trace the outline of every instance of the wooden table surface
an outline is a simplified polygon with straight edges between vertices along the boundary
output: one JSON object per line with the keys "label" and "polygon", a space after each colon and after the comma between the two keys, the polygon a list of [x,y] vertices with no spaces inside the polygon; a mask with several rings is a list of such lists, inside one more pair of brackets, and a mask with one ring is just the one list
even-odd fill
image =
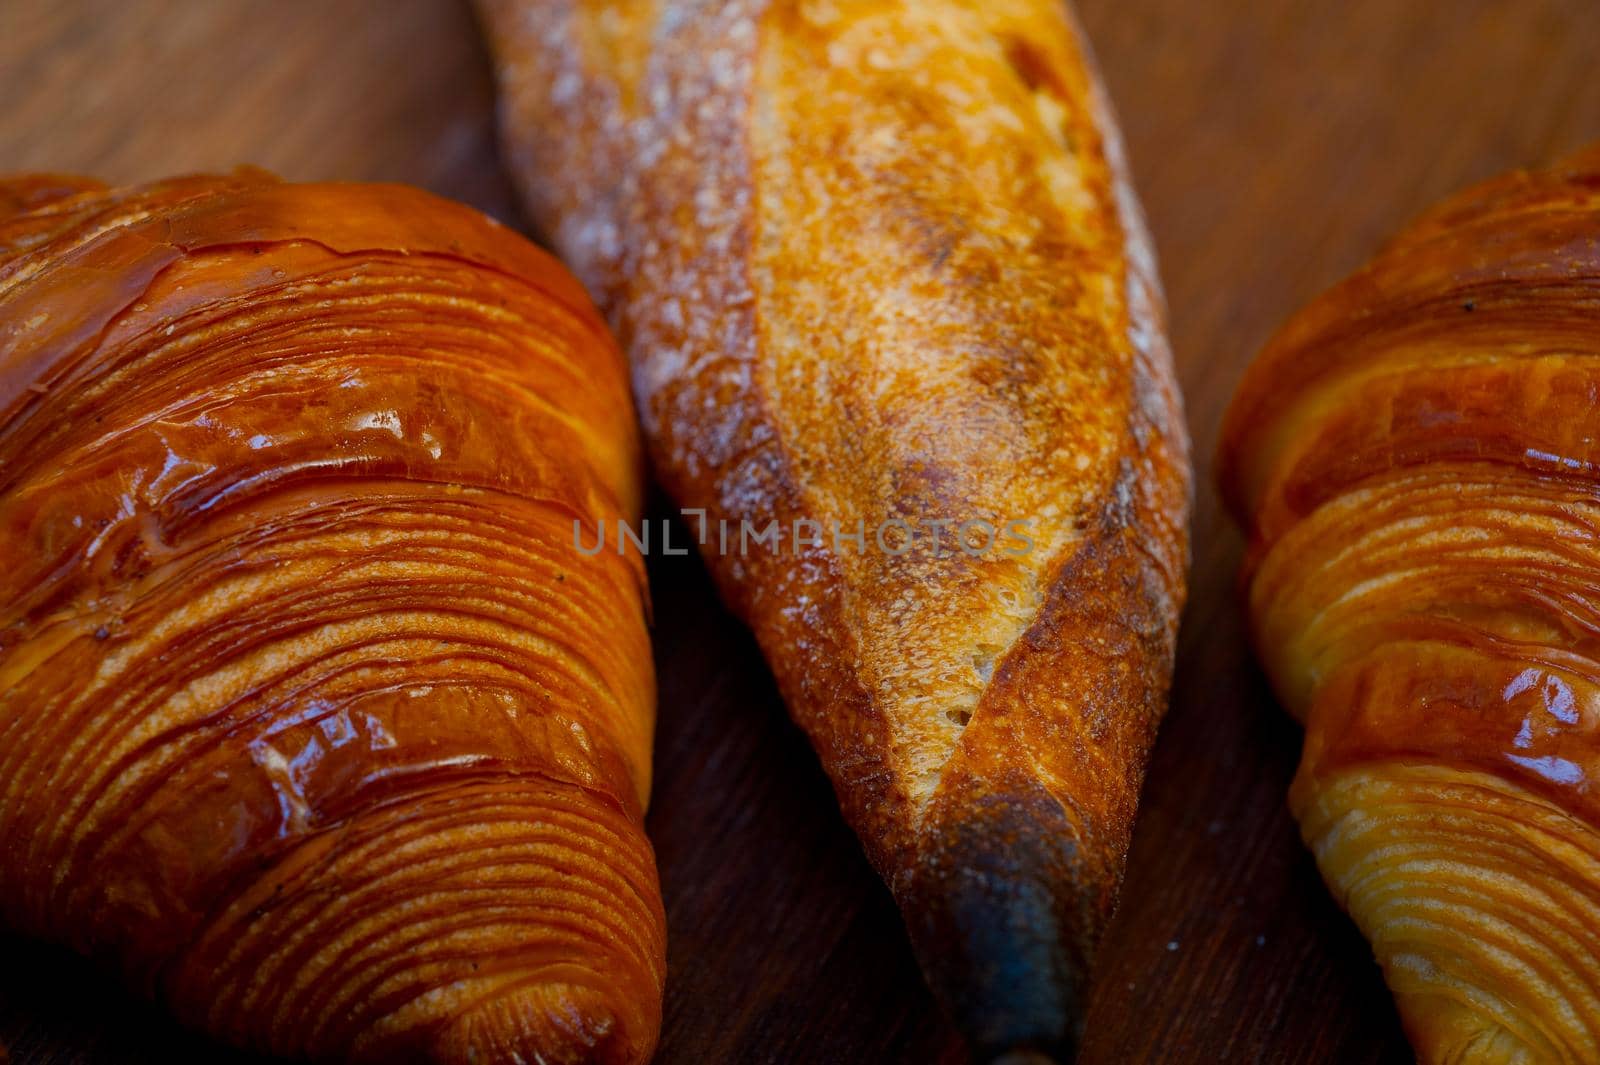
{"label": "wooden table surface", "polygon": [[[1409,216],[1466,182],[1554,157],[1600,135],[1600,4],[1595,0],[1080,0],[1120,115],[1163,264],[1177,356],[1199,463],[1192,600],[1185,618],[1173,704],[1152,764],[1119,918],[1105,945],[1083,1061],[1093,1063],[1391,1062],[1410,1058],[1367,946],[1326,894],[1283,806],[1300,733],[1275,707],[1247,653],[1233,591],[1240,542],[1220,512],[1208,470],[1220,415],[1245,361],[1288,312],[1361,262]],[[719,608],[705,574],[693,559],[653,560],[661,698],[657,778],[650,827],[663,875],[672,940],[662,1063],[960,1061],[960,1052],[919,979],[889,897],[862,859],[808,746],[789,723],[750,637]],[[521,223],[495,156],[487,62],[460,0],[0,0],[0,170],[76,170],[124,181],[252,162],[297,179],[380,179],[415,183]],[[181,1031],[88,964],[51,948],[0,938],[0,1041],[17,1065],[251,1060]]]}

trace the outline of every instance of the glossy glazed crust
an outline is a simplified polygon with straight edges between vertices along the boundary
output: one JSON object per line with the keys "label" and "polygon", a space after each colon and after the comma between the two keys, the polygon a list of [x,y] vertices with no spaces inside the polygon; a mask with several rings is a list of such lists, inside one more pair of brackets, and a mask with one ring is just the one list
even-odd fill
{"label": "glossy glazed crust", "polygon": [[[707,512],[705,554],[729,604],[752,625],[793,713],[818,749],[847,817],[899,900],[928,977],[980,1051],[1022,1046],[1069,1050],[1090,957],[1114,905],[1148,748],[1164,706],[1186,561],[1187,447],[1161,324],[1153,265],[1101,93],[1075,30],[1054,0],[862,3],[482,1],[501,76],[505,143],[536,218],[606,309],[633,361],[635,390],[658,475],[682,506]],[[1012,540],[976,556],[950,549],[950,531],[967,521],[1026,522],[1031,552]],[[897,518],[926,531],[912,551],[896,555],[873,544],[878,527]],[[738,548],[740,520],[783,529],[783,549]],[[799,522],[816,522],[821,544],[793,543]],[[730,521],[735,541],[723,551],[718,521]],[[865,530],[865,549],[832,535]],[[934,520],[948,522],[941,546],[930,543]]]}
{"label": "glossy glazed crust", "polygon": [[1451,199],[1407,229],[1368,266],[1291,320],[1248,372],[1225,422],[1220,463],[1223,491],[1251,538],[1246,574],[1253,633],[1265,667],[1284,702],[1307,726],[1305,753],[1290,800],[1329,883],[1371,940],[1423,1062],[1576,1062],[1600,1059],[1600,675],[1600,455],[1594,410],[1600,375],[1600,149],[1544,171],[1507,175]]}
{"label": "glossy glazed crust", "polygon": [[642,1062],[655,1045],[664,972],[664,916],[644,830],[654,697],[639,558],[577,553],[573,525],[637,516],[641,461],[621,357],[581,289],[554,260],[478,213],[401,186],[285,185],[258,171],[117,189],[76,178],[26,177],[0,182],[0,912],[9,926],[107,960],[189,1023],[242,1046],[322,1060],[461,1063],[503,1060]]}

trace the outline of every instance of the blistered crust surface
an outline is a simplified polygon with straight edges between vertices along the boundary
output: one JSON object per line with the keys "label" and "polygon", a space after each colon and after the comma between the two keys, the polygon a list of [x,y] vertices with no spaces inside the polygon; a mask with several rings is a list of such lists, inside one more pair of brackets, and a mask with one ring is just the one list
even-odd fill
{"label": "blistered crust surface", "polygon": [[[710,543],[707,558],[730,604],[753,626],[793,713],[819,750],[847,816],[902,902],[936,987],[987,1010],[1005,991],[970,986],[1003,954],[1038,985],[1074,984],[1112,907],[1149,745],[1164,703],[1186,558],[1187,452],[1150,256],[1101,93],[1075,31],[1056,3],[605,2],[484,0],[503,85],[505,139],[537,220],[597,296],[633,360],[634,386],[658,474],[680,503],[716,519],[818,523],[823,544],[741,554]],[[952,551],[955,525],[970,518],[1028,522],[1032,551]],[[890,519],[951,523],[942,548],[894,555],[872,544],[873,530]],[[990,869],[997,896],[968,908],[956,886],[976,868]],[[835,546],[829,531],[867,529],[867,549]]]}

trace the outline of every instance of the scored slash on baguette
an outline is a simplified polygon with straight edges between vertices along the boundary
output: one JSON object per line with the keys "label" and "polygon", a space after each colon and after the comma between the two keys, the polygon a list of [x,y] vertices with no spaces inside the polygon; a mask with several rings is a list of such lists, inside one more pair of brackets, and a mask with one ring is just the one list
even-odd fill
{"label": "scored slash on baguette", "polygon": [[723,520],[874,530],[887,521],[1029,521],[1031,552],[935,552],[925,542],[906,554],[825,544],[775,552],[705,552],[726,601],[753,627],[788,704],[830,773],[843,811],[899,902],[924,972],[978,1053],[1073,1052],[1094,948],[1114,906],[1145,762],[1164,705],[1186,564],[1187,444],[1163,334],[1153,263],[1102,94],[1075,29],[1055,0],[855,2],[480,0],[499,69],[506,150],[536,220],[595,294],[633,360],[635,390],[658,476],[680,504]]}

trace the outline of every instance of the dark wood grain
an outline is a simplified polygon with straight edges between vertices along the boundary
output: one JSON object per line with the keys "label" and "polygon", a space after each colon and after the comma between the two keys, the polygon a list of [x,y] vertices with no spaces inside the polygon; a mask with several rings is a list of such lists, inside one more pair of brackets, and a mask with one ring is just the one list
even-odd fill
{"label": "dark wood grain", "polygon": [[[1283,806],[1300,735],[1274,706],[1249,658],[1233,593],[1239,542],[1219,511],[1208,473],[1219,417],[1241,368],[1274,326],[1296,306],[1358,264],[1408,217],[1461,184],[1600,139],[1600,6],[1591,0],[1082,0],[1080,7],[1118,107],[1160,253],[1200,471],[1192,602],[1185,619],[1174,703],[1152,766],[1120,915],[1105,947],[1085,1062],[1390,1062],[1410,1059],[1367,947],[1327,896]],[[783,709],[750,639],[721,609],[694,559],[657,558],[652,571],[661,698],[656,791],[650,821],[668,898],[671,975],[661,1062],[956,1062],[961,1054],[919,980],[892,906],[838,817],[825,779]],[[448,0],[0,0],[0,170],[79,170],[123,181],[252,162],[295,178],[383,179],[417,183],[515,222],[520,218],[494,157],[488,72],[467,10]],[[49,948],[0,938],[0,1040],[18,1065],[250,1060],[180,1031],[91,965]]]}

